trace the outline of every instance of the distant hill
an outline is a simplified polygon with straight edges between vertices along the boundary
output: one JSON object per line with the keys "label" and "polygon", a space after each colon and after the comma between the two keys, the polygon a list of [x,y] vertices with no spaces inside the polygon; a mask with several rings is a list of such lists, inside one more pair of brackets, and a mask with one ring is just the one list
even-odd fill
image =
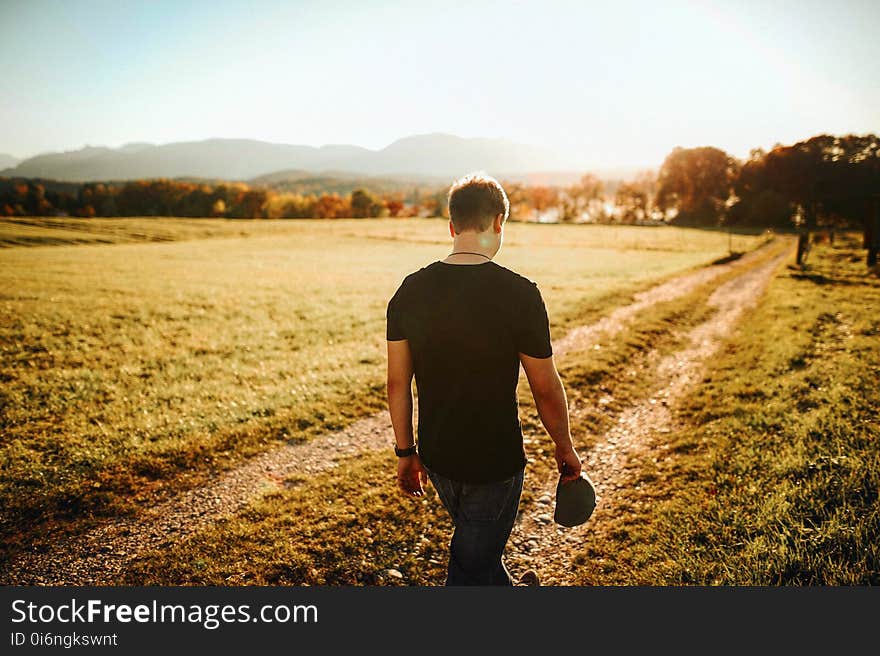
{"label": "distant hill", "polygon": [[19,163],[19,159],[12,156],[4,153],[0,153],[0,168],[4,169],[9,168],[15,167]]}
{"label": "distant hill", "polygon": [[500,139],[465,138],[436,133],[403,138],[378,151],[350,145],[328,145],[320,147],[271,143],[244,139],[213,139],[157,145],[143,143],[129,144],[116,149],[90,146],[74,151],[41,154],[21,161],[0,171],[0,176],[56,179],[67,181],[124,180],[163,177],[245,180],[292,170],[327,176],[327,172],[344,172],[351,175],[384,176],[411,178],[434,177],[447,180],[468,171],[480,169],[497,176],[566,168],[557,157],[545,150]]}
{"label": "distant hill", "polygon": [[447,181],[447,176],[411,175],[371,176],[356,172],[340,170],[326,170],[319,173],[305,170],[292,169],[273,172],[269,174],[258,176],[246,181],[252,184],[272,186],[309,179],[334,179],[342,181],[360,181],[365,183],[372,181],[384,181],[393,183],[397,186],[404,184],[438,183],[441,184]]}
{"label": "distant hill", "polygon": [[406,199],[413,201],[417,195],[433,192],[448,185],[449,179],[445,177],[423,176],[372,176],[342,171],[324,171],[319,174],[298,170],[285,170],[247,180],[250,185],[270,187],[276,191],[318,195],[325,193],[336,193],[344,196],[359,188],[365,188],[376,194],[385,194],[402,193]]}

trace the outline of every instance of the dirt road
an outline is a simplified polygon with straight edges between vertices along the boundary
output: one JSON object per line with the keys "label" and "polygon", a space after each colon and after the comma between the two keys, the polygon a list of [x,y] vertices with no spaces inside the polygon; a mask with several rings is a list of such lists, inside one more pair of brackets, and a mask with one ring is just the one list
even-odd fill
{"label": "dirt road", "polygon": [[[707,302],[718,311],[688,332],[685,348],[662,358],[654,357],[651,363],[661,384],[648,396],[620,412],[613,427],[588,449],[576,444],[584,459],[584,469],[595,483],[599,500],[594,514],[586,524],[573,528],[563,528],[551,521],[557,475],[534,486],[535,508],[522,516],[515,527],[508,548],[508,562],[513,570],[521,572],[534,568],[542,585],[570,585],[568,564],[574,549],[585,537],[615,513],[617,497],[635,475],[631,462],[634,456],[647,449],[662,449],[662,435],[675,429],[671,408],[703,375],[705,361],[731,332],[744,313],[756,304],[775,272],[791,255],[790,250],[784,250],[765,263],[749,268],[718,287]],[[574,406],[570,409],[573,425],[585,409]]]}

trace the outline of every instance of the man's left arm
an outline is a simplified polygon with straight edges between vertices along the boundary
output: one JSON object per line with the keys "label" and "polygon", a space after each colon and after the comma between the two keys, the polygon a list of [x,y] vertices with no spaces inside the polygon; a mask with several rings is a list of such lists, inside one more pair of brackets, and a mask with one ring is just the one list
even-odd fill
{"label": "man's left arm", "polygon": [[[387,340],[388,358],[387,387],[389,410],[396,444],[399,449],[406,449],[414,445],[412,380],[414,375],[413,362],[408,340]],[[427,482],[427,474],[417,454],[398,458],[398,486],[408,495],[417,496],[424,494],[424,486]]]}

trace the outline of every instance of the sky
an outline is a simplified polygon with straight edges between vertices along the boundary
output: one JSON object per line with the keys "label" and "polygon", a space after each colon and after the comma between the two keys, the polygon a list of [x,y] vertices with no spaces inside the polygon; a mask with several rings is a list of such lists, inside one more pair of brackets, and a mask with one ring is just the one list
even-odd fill
{"label": "sky", "polygon": [[753,148],[795,142],[819,133],[880,133],[880,2],[874,0],[828,1],[727,0],[723,2],[538,1],[386,2],[369,0],[168,2],[0,0],[0,62],[5,80],[0,115],[0,152],[23,158],[43,152],[140,142],[163,143],[225,137],[314,145],[344,143],[379,149],[407,135],[440,132],[466,137],[496,137],[545,147],[564,154],[574,168],[657,166],[673,147],[716,146],[742,158]]}

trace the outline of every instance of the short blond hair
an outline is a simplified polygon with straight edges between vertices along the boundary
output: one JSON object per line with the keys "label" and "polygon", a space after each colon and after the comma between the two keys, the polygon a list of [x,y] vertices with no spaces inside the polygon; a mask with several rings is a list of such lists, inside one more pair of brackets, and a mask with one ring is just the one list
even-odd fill
{"label": "short blond hair", "polygon": [[501,184],[494,178],[482,172],[476,172],[465,175],[454,182],[448,191],[448,206],[450,218],[457,234],[467,230],[484,231],[490,227],[496,215],[503,214],[505,221],[509,215],[509,200]]}

